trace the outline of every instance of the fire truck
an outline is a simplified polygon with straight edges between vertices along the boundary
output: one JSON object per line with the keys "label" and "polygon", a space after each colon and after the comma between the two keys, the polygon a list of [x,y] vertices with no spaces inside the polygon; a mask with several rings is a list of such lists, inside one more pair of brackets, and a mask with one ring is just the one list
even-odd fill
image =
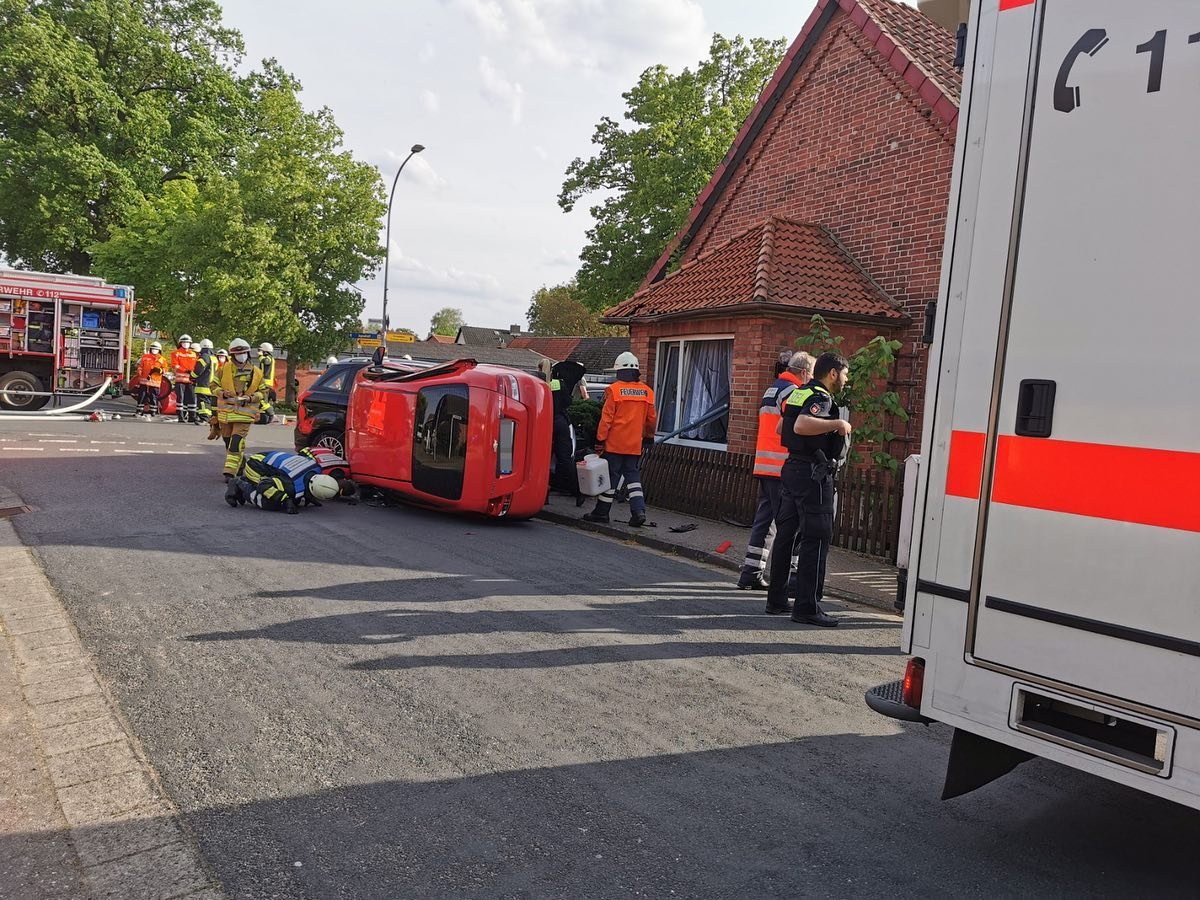
{"label": "fire truck", "polygon": [[1036,755],[1200,810],[1200,418],[1195,263],[1200,192],[1200,3],[1156,0],[973,0],[936,329],[929,362],[921,463],[915,488],[902,646],[911,656],[904,679],[868,691],[868,705],[896,718],[941,722],[954,727],[944,798],[974,790]]}
{"label": "fire truck", "polygon": [[99,278],[6,269],[0,269],[0,409],[27,411],[38,410],[58,395],[92,393],[108,378],[116,384],[128,377],[134,292],[130,286],[110,284]]}

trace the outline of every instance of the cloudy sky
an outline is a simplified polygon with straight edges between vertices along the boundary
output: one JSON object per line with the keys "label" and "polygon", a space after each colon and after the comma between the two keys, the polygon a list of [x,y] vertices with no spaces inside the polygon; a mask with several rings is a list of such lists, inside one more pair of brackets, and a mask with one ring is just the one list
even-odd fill
{"label": "cloudy sky", "polygon": [[[243,32],[250,62],[273,56],[302,81],[306,107],[330,106],[355,157],[379,166],[388,184],[412,143],[428,148],[405,167],[394,200],[388,302],[392,324],[426,333],[432,312],[444,306],[459,307],[468,323],[499,328],[523,322],[530,295],[537,287],[571,278],[589,221],[586,208],[565,215],[556,203],[566,167],[575,156],[590,156],[592,129],[603,115],[621,117],[621,96],[647,66],[663,62],[675,71],[704,57],[712,32],[793,39],[814,7],[813,0],[343,0],[332,15],[329,0],[222,0],[226,23]],[[363,286],[369,316],[380,314],[383,271]]]}

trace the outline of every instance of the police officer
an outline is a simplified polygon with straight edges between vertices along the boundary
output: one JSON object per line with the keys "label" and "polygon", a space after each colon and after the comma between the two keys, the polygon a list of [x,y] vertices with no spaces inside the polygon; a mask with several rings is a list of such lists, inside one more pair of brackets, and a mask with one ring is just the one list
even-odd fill
{"label": "police officer", "polygon": [[781,488],[781,471],[788,454],[779,435],[782,406],[791,392],[805,385],[812,376],[813,358],[808,353],[785,350],[779,354],[774,373],[774,380],[764,393],[760,405],[753,473],[758,486],[758,502],[745,557],[737,585],[739,590],[766,590],[765,572],[773,544],[771,533],[778,513]]}
{"label": "police officer", "polygon": [[550,371],[549,385],[552,393],[553,413],[553,455],[555,468],[552,485],[559,490],[574,497],[577,507],[584,503],[584,495],[580,492],[574,456],[570,422],[567,412],[578,385],[585,373],[584,365],[574,361],[563,361],[554,365]]}
{"label": "police officer", "polygon": [[[824,353],[815,362],[812,380],[790,394],[784,405],[781,426],[781,438],[789,453],[781,473],[782,485],[779,514],[776,520],[776,544],[781,547],[789,547],[800,531],[795,602],[791,617],[794,622],[829,627],[838,625],[837,619],[824,613],[817,602],[823,590],[825,562],[831,537],[834,509],[833,471],[851,432],[851,424],[840,417],[834,398],[844,390],[848,380],[848,362],[836,353]],[[788,554],[780,552],[773,555],[767,599],[767,613],[778,614],[787,611]]]}

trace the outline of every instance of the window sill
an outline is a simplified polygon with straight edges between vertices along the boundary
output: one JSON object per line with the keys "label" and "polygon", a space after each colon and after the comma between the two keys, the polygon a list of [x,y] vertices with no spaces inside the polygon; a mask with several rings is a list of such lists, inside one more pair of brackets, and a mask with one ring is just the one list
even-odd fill
{"label": "window sill", "polygon": [[[676,437],[667,442],[667,445],[675,445],[728,452],[728,444],[703,441]],[[656,435],[657,438],[663,435]]]}

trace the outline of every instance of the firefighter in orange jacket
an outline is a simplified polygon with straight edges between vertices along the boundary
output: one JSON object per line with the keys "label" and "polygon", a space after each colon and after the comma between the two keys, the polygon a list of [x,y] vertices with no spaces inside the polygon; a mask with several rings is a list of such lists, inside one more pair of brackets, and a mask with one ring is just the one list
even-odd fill
{"label": "firefighter in orange jacket", "polygon": [[148,351],[140,358],[137,371],[139,378],[139,400],[142,410],[141,414],[147,417],[158,414],[160,407],[159,403],[163,376],[169,365],[167,360],[162,354],[162,345],[156,341],[149,345]]}
{"label": "firefighter in orange jacket", "polygon": [[176,350],[171,353],[171,367],[174,377],[178,419],[180,423],[188,422],[199,424],[196,395],[193,372],[199,358],[197,352],[191,349],[191,336],[183,333],[178,339]]}
{"label": "firefighter in orange jacket", "polygon": [[617,380],[606,389],[603,409],[596,436],[598,452],[603,452],[609,465],[611,489],[600,495],[594,510],[583,517],[586,521],[608,523],[616,487],[623,477],[629,498],[631,517],[628,524],[639,527],[645,524],[645,502],[640,473],[640,459],[644,445],[653,439],[656,422],[654,391],[640,380],[639,360],[631,352],[624,352],[617,357],[614,368]]}
{"label": "firefighter in orange jacket", "polygon": [[737,585],[740,590],[767,590],[764,575],[768,567],[767,561],[772,550],[772,528],[779,509],[782,467],[788,455],[779,433],[783,404],[791,392],[807,383],[811,376],[813,358],[805,352],[782,351],[775,366],[775,380],[765,391],[760,404],[753,473],[758,485],[758,500],[746,554]]}

